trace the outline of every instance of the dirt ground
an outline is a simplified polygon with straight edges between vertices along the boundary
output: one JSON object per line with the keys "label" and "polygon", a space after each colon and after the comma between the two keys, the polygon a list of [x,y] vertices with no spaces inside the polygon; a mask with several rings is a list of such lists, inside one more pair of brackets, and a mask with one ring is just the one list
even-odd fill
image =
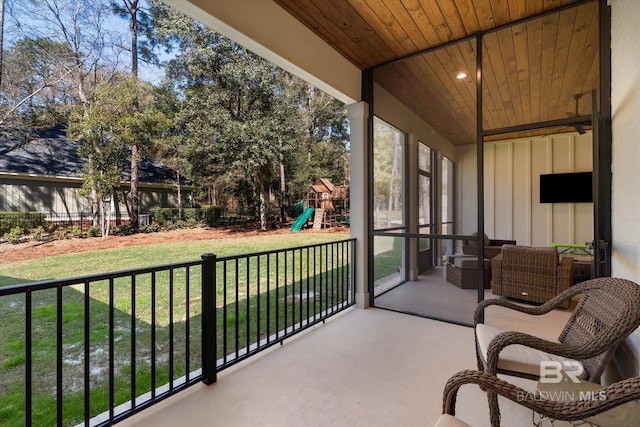
{"label": "dirt ground", "polygon": [[[185,229],[152,233],[143,233],[126,236],[117,236],[111,235],[104,239],[100,237],[49,241],[48,242],[32,241],[16,244],[0,243],[0,264],[37,258],[45,256],[122,247],[160,243],[174,241],[220,239],[234,237],[244,237],[262,234],[287,234],[292,232],[288,228],[284,228],[260,232],[255,226],[246,226],[242,227]],[[332,232],[345,231],[341,228],[318,230],[303,230],[300,232]]]}

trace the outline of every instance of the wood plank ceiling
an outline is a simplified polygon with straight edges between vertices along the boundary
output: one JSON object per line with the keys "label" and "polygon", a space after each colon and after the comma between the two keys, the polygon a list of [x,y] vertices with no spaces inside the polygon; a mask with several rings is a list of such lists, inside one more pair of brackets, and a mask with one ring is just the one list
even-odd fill
{"label": "wood plank ceiling", "polygon": [[[274,0],[281,6],[362,70],[384,64],[373,71],[375,81],[423,118],[454,144],[467,144],[476,142],[476,89],[475,85],[476,47],[475,34],[483,32],[483,130],[491,130],[566,118],[570,116],[591,114],[591,90],[599,87],[599,44],[598,1],[576,0]],[[564,127],[551,130],[514,133],[491,136],[488,140],[575,130]],[[500,29],[504,25],[554,10],[560,11]],[[460,71],[469,75],[462,79],[455,78]],[[427,51],[399,62],[389,62]]]}

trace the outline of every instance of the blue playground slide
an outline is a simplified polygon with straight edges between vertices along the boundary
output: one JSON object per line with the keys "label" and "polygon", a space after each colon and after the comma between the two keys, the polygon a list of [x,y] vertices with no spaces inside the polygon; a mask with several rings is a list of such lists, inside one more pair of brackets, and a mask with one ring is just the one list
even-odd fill
{"label": "blue playground slide", "polygon": [[307,222],[309,218],[313,213],[315,209],[310,207],[309,207],[299,216],[291,227],[291,231],[295,232],[300,231],[303,226]]}

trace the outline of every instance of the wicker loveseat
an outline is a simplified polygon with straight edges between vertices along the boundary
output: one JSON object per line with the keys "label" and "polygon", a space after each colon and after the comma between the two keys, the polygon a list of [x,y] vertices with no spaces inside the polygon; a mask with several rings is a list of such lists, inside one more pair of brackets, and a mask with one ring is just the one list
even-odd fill
{"label": "wicker loveseat", "polygon": [[[484,236],[484,259],[491,259],[496,256],[500,254],[502,246],[508,244],[515,245],[517,241],[511,240],[505,240],[489,239],[485,233]],[[478,248],[476,240],[467,240],[463,242],[462,248],[463,254],[477,256],[478,254]],[[475,232],[474,235],[478,235]]]}
{"label": "wicker loveseat", "polygon": [[[531,247],[511,245],[504,245],[499,255],[491,259],[492,277],[491,286],[493,294],[538,303],[543,303],[548,301],[571,286],[573,282],[573,258],[569,257],[560,258],[557,248],[549,247]],[[567,300],[565,307],[569,304]]]}

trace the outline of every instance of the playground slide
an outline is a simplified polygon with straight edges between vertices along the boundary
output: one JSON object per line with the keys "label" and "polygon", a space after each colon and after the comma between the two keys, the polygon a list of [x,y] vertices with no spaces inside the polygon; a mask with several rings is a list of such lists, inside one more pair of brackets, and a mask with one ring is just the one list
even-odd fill
{"label": "playground slide", "polygon": [[309,207],[299,216],[291,227],[291,230],[295,232],[300,231],[302,227],[308,220],[313,213],[315,209],[310,207]]}
{"label": "playground slide", "polygon": [[293,217],[297,217],[302,214],[305,208],[304,207],[304,202],[305,201],[301,200],[294,205],[291,211],[291,216]]}

